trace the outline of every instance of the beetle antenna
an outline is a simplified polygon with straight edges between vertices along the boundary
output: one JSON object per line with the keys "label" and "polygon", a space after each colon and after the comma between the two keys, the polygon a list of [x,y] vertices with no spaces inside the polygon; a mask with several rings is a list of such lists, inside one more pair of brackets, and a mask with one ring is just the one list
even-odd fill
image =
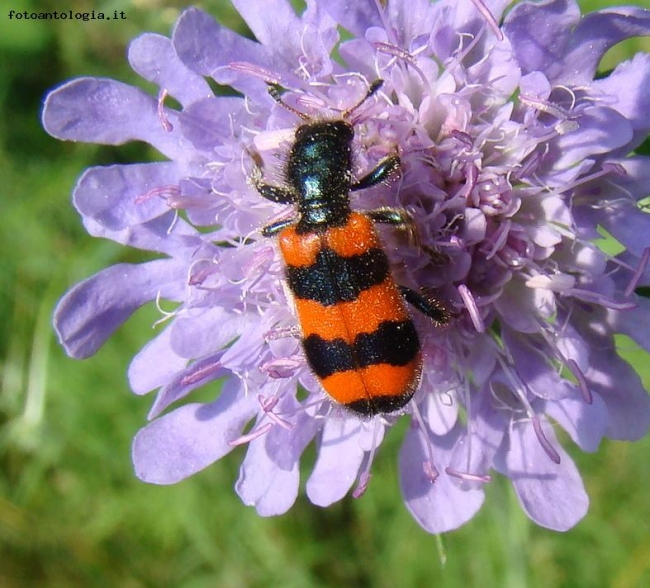
{"label": "beetle antenna", "polygon": [[346,110],[342,113],[342,117],[346,118],[362,105],[380,89],[383,85],[384,81],[381,79],[377,79],[371,83],[366,93],[362,99],[358,103],[352,107]]}
{"label": "beetle antenna", "polygon": [[268,88],[268,92],[275,102],[290,112],[294,114],[302,119],[307,121],[311,120],[308,115],[296,109],[283,101],[281,96],[277,88],[273,86],[269,85]]}

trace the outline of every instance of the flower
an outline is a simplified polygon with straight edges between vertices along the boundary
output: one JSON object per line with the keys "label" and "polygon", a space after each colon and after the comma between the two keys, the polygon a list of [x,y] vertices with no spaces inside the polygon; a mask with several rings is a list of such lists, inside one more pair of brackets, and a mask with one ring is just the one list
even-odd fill
{"label": "flower", "polygon": [[[170,159],[166,162],[90,168],[80,177],[73,199],[90,234],[161,255],[151,262],[113,266],[70,289],[55,309],[55,328],[68,354],[79,359],[91,355],[138,307],[155,300],[176,305],[163,315],[164,329],[137,354],[129,369],[130,386],[137,395],[158,390],[148,424],[136,436],[132,451],[137,476],[150,483],[173,484],[212,464],[240,443],[249,445],[235,490],[263,516],[288,511],[298,495],[300,455],[313,442],[318,456],[305,486],[309,500],[322,507],[365,489],[375,451],[398,418],[411,419],[399,459],[401,490],[408,509],[423,528],[434,534],[459,527],[479,511],[492,470],[510,478],[525,513],[540,526],[566,531],[586,515],[588,500],[578,470],[555,436],[560,427],[581,450],[594,452],[603,437],[632,440],[644,436],[650,424],[650,400],[637,374],[617,353],[615,334],[625,334],[650,351],[650,303],[634,289],[650,283],[650,218],[641,205],[650,181],[650,157],[633,154],[650,132],[649,55],[641,53],[599,79],[596,69],[605,51],[625,38],[650,34],[650,11],[634,8],[609,9],[581,17],[576,1],[519,2],[504,16],[506,0],[391,1],[383,12],[375,1],[309,0],[302,16],[293,13],[285,2],[233,1],[258,41],[243,38],[193,7],[180,16],[171,39],[148,33],[133,41],[128,56],[134,70],[161,89],[157,99],[119,81],[81,77],[50,93],[42,117],[47,132],[61,139],[115,145],[134,140],[146,141]],[[406,208],[416,221],[417,247],[382,231],[399,280],[420,287],[446,303],[453,317],[443,330],[414,312],[424,354],[424,373],[418,392],[403,412],[363,420],[329,401],[304,362],[295,333],[296,321],[281,280],[283,270],[272,240],[261,237],[260,227],[289,211],[261,198],[250,181],[256,157],[264,161],[264,176],[280,178],[282,163],[299,119],[268,96],[268,83],[287,89],[284,100],[311,116],[335,117],[358,102],[376,79],[385,80],[381,91],[355,112],[355,172],[359,177],[384,157],[398,150],[402,162],[399,182],[355,194],[355,207],[364,210],[384,205]],[[181,403],[192,391],[220,378],[224,385],[211,403]],[[624,250],[613,257],[596,246],[601,226]],[[238,96],[216,96],[205,78],[238,91]],[[179,109],[165,105],[167,94],[179,102]],[[352,36],[341,42],[341,28]]]}

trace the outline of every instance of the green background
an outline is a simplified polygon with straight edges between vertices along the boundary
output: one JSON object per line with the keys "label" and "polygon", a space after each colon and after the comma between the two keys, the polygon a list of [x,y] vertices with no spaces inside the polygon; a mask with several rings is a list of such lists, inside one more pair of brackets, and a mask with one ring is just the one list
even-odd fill
{"label": "green background", "polygon": [[[125,62],[128,40],[147,30],[168,34],[182,6],[180,2],[116,0],[112,2],[37,2],[0,0],[0,326],[5,334],[0,341],[0,588],[32,586],[153,587],[335,587],[454,586],[543,587],[568,586],[632,588],[650,585],[650,468],[647,462],[650,438],[636,443],[604,442],[596,454],[583,454],[569,447],[583,474],[592,504],[588,516],[569,533],[559,534],[535,526],[523,516],[508,482],[498,477],[488,486],[486,505],[465,527],[439,538],[428,535],[409,517],[399,493],[395,460],[405,423],[400,424],[380,450],[368,491],[359,501],[349,498],[326,510],[313,506],[302,496],[289,514],[266,520],[240,502],[233,489],[243,448],[182,484],[169,487],[148,486],[134,478],[130,457],[131,438],[144,423],[151,400],[130,394],[125,375],[130,358],[151,336],[156,310],[144,308],[92,358],[81,363],[67,358],[55,340],[51,327],[52,306],[69,286],[112,263],[145,260],[147,255],[87,236],[69,200],[76,179],[87,166],[157,158],[145,145],[129,145],[117,148],[57,142],[43,132],[38,119],[45,91],[69,78],[82,75],[107,76],[130,83],[143,84]],[[125,21],[9,21],[8,10],[124,10]],[[650,51],[650,41],[634,39],[613,48],[602,63],[604,72],[639,50]],[[649,359],[628,340],[620,340],[621,348],[650,384]],[[200,4],[230,27],[242,26],[227,1]],[[616,4],[604,1],[581,1],[584,11]]]}

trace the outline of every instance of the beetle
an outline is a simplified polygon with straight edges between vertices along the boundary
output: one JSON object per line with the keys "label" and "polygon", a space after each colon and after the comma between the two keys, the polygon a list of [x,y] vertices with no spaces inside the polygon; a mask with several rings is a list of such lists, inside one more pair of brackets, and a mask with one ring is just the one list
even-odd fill
{"label": "beetle", "polygon": [[356,131],[346,117],[378,91],[383,82],[377,79],[369,88],[363,99],[339,118],[313,119],[284,102],[275,88],[270,87],[269,92],[276,102],[305,121],[297,127],[284,170],[285,184],[280,186],[266,183],[259,167],[252,182],[261,196],[275,203],[295,205],[295,216],[266,225],[261,232],[266,237],[277,237],[285,266],[286,281],[293,296],[302,334],[302,345],[307,362],[328,395],[346,408],[363,417],[394,412],[403,408],[415,393],[421,377],[422,357],[419,338],[406,306],[407,301],[439,325],[447,322],[449,314],[437,300],[426,298],[414,290],[396,284],[373,223],[385,223],[402,229],[411,225],[410,215],[403,209],[382,208],[365,212],[352,211],[351,193],[383,183],[400,170],[401,160],[397,154],[388,156],[359,180],[354,181],[352,147]]}

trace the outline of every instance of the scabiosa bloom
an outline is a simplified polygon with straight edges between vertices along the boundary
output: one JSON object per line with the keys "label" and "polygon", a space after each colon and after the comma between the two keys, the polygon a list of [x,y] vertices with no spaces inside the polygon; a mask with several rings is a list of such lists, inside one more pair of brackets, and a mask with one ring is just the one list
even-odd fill
{"label": "scabiosa bloom", "polygon": [[[650,402],[637,374],[618,354],[614,336],[620,332],[650,350],[650,305],[634,288],[649,284],[650,218],[640,205],[650,183],[650,158],[632,154],[650,132],[650,56],[642,53],[596,80],[598,62],[611,46],[630,36],[650,35],[650,12],[633,8],[610,9],[582,17],[574,0],[520,2],[505,13],[508,0],[390,0],[383,9],[375,0],[308,2],[303,15],[295,15],[287,0],[233,0],[257,41],[238,36],[195,8],[183,12],[170,39],[147,33],[132,43],[128,57],[134,70],[161,89],[158,98],[111,79],[80,78],[57,88],[47,99],[42,120],[49,134],[62,139],[117,145],[133,140],[146,141],[166,156],[169,162],[91,168],[81,176],[73,200],[91,234],[160,254],[153,262],[112,266],[71,289],[56,307],[55,327],[69,355],[87,358],[140,306],[154,300],[166,309],[158,335],[137,354],[129,368],[130,385],[138,395],[157,390],[150,423],[138,433],[132,449],[137,476],[148,482],[171,485],[210,465],[241,443],[248,446],[235,491],[262,515],[275,515],[289,510],[298,493],[300,455],[313,442],[319,453],[305,485],[310,501],[323,506],[364,491],[375,451],[398,418],[411,419],[399,458],[401,488],[407,507],[424,529],[436,533],[456,528],[478,512],[492,471],[508,476],[527,515],[539,525],[565,531],[584,516],[589,503],[578,470],[555,436],[559,427],[584,451],[595,451],[603,437],[632,440],[644,435],[650,423]],[[384,79],[383,89],[354,112],[356,178],[396,151],[402,160],[399,181],[355,194],[355,208],[399,207],[409,210],[417,228],[417,244],[381,229],[399,281],[442,299],[453,317],[446,329],[413,312],[424,352],[424,373],[417,393],[401,413],[362,420],[329,400],[306,365],[295,334],[296,321],[281,280],[283,271],[273,241],[261,237],[260,228],[291,212],[260,197],[250,181],[257,159],[264,162],[264,177],[282,182],[281,170],[299,118],[269,97],[267,84],[283,87],[285,101],[311,117],[336,117],[357,103],[374,80]],[[224,382],[211,403],[182,403],[192,391],[218,379]],[[618,256],[607,255],[595,245],[601,226],[624,247]],[[205,78],[238,91],[238,96],[215,96]],[[177,109],[164,104],[168,94],[181,105]]]}

